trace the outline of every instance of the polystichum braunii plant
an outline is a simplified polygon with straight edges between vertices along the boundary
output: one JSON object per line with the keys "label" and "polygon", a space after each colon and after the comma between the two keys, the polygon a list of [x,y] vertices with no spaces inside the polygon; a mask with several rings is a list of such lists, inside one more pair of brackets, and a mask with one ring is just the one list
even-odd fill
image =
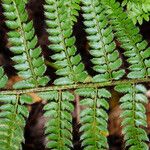
{"label": "polystichum braunii plant", "polygon": [[125,0],[122,2],[122,6],[125,6],[126,8],[127,13],[129,17],[130,18],[132,19],[134,23],[135,23],[139,22],[137,23],[142,24],[143,22],[143,20],[148,21],[149,21],[150,15],[150,1],[148,0]]}
{"label": "polystichum braunii plant", "polygon": [[[72,149],[72,113],[75,109],[73,103],[76,94],[80,96],[80,105],[85,107],[80,113],[80,129],[81,135],[80,139],[84,150],[103,150],[110,149],[106,138],[109,133],[107,128],[109,104],[109,100],[111,97],[111,92],[106,88],[110,86],[119,92],[123,93],[120,102],[122,122],[122,133],[124,134],[125,146],[131,150],[149,150],[147,143],[149,140],[143,127],[147,127],[146,116],[146,111],[144,106],[148,101],[145,95],[146,89],[141,83],[150,81],[150,49],[147,42],[144,40],[139,32],[139,28],[135,26],[118,2],[114,0],[45,0],[44,11],[46,19],[48,38],[50,42],[48,46],[53,53],[51,57],[57,67],[56,73],[57,79],[53,81],[53,85],[48,86],[50,78],[44,75],[46,70],[46,66],[44,62],[44,58],[41,54],[42,50],[38,44],[38,40],[33,27],[33,22],[28,20],[28,14],[25,8],[27,2],[24,0],[2,0],[3,12],[6,19],[6,24],[9,29],[8,36],[8,40],[10,44],[10,50],[15,54],[11,59],[15,62],[14,66],[22,80],[14,84],[14,90],[8,90],[4,89],[8,79],[2,67],[0,69],[0,101],[2,104],[0,108],[0,150],[17,150],[22,149],[21,145],[24,140],[24,134],[25,120],[28,116],[29,112],[26,105],[32,103],[32,98],[28,93],[35,93],[47,102],[44,107],[44,115],[48,118],[45,127],[45,133],[47,140],[47,148],[55,150],[67,150]],[[75,42],[77,42],[73,34],[73,27],[76,22],[79,14],[79,9],[84,19],[84,25],[87,36],[91,58],[95,75],[91,77],[86,70],[80,54],[77,50]],[[127,68],[124,67],[124,62],[127,62]],[[116,44],[116,40],[120,44],[120,48]],[[129,1],[124,1],[124,5]]]}

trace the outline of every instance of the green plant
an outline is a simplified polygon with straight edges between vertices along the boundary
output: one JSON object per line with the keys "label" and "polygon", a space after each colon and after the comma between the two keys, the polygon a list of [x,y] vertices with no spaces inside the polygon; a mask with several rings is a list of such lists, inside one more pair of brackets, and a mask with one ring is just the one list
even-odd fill
{"label": "green plant", "polygon": [[150,13],[150,1],[148,0],[125,0],[122,2],[122,6],[126,6],[126,10],[129,17],[129,19],[130,17],[133,21],[135,25],[137,22],[140,24],[144,23],[143,22],[143,20],[149,21]]}
{"label": "green plant", "polygon": [[[103,150],[109,148],[107,140],[108,131],[107,127],[109,103],[108,101],[111,96],[111,94],[107,87],[114,86],[116,91],[124,94],[120,100],[120,106],[123,111],[121,115],[122,119],[123,133],[126,147],[132,150],[149,150],[147,143],[149,140],[143,127],[147,127],[146,116],[146,111],[144,105],[148,102],[147,97],[143,94],[147,91],[141,83],[150,81],[150,49],[147,42],[141,36],[138,29],[128,17],[119,3],[113,0],[46,0],[44,7],[46,19],[47,29],[51,43],[48,48],[53,51],[52,59],[57,67],[56,73],[57,77],[51,86],[46,86],[50,80],[48,76],[45,76],[46,66],[44,63],[44,59],[41,55],[41,49],[38,45],[32,21],[28,21],[28,15],[25,9],[26,1],[20,0],[2,0],[2,4],[4,11],[3,13],[6,19],[6,25],[10,30],[8,33],[8,40],[11,46],[10,49],[15,55],[11,59],[15,62],[14,66],[22,80],[14,84],[14,90],[1,90],[0,95],[0,100],[2,104],[0,108],[0,146],[1,150],[16,150],[21,149],[21,143],[24,142],[23,132],[25,124],[25,119],[29,114],[26,104],[32,104],[32,99],[28,94],[34,92],[47,102],[44,107],[45,115],[48,119],[45,125],[45,133],[47,140],[47,147],[51,149],[66,150],[72,147],[72,113],[74,109],[73,103],[75,95],[79,95],[81,99],[79,104],[86,107],[80,112],[80,119],[81,127],[80,127],[82,147],[86,150]],[[77,54],[77,49],[75,45],[75,38],[73,35],[73,26],[77,19],[81,7],[84,20],[85,29],[89,45],[89,52],[91,55],[91,60],[95,74],[93,77],[88,74],[81,60],[80,54]],[[8,79],[4,72],[2,66],[0,69],[0,88],[4,88]],[[115,39],[119,42],[126,60],[122,59],[121,54],[116,45]],[[128,68],[124,68],[123,63],[126,61]]]}

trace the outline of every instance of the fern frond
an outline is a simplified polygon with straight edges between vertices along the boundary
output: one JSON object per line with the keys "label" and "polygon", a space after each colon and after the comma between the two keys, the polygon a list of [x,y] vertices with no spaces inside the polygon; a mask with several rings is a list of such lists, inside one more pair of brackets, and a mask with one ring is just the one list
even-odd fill
{"label": "fern frond", "polygon": [[86,33],[88,34],[87,38],[89,41],[90,49],[90,53],[94,58],[91,60],[94,65],[93,69],[100,74],[97,75],[93,78],[94,82],[103,82],[111,80],[117,80],[121,78],[125,73],[124,69],[120,69],[121,64],[122,66],[122,61],[120,57],[119,58],[119,53],[116,49],[116,45],[114,41],[114,37],[111,26],[109,24],[108,26],[108,21],[106,18],[104,9],[101,4],[99,0],[92,0],[86,1],[82,0],[83,4],[82,10],[83,10],[84,23],[86,27]]}
{"label": "fern frond", "polygon": [[80,103],[81,106],[85,106],[85,109],[82,110],[80,114],[80,121],[81,123],[80,132],[82,132],[81,138],[80,138],[82,141],[82,147],[84,147],[84,150],[106,150],[108,147],[107,139],[108,131],[107,127],[108,115],[106,112],[109,108],[109,105],[106,99],[111,97],[111,94],[105,89],[84,88],[83,88],[79,89],[77,89],[76,92],[79,96],[83,97]]}
{"label": "fern frond", "polygon": [[0,88],[4,88],[8,81],[8,77],[5,75],[3,67],[0,67]]}
{"label": "fern frond", "polygon": [[43,76],[46,70],[46,67],[44,63],[44,59],[41,55],[41,48],[37,46],[37,36],[35,36],[35,32],[33,27],[33,23],[32,21],[28,22],[28,15],[25,9],[25,2],[22,0],[3,0],[4,15],[6,18],[6,24],[10,31],[8,32],[9,42],[11,46],[10,49],[14,54],[15,56],[11,59],[16,62],[15,68],[19,71],[18,75],[24,79],[14,85],[14,88],[28,88],[40,86],[44,86],[48,83],[49,79],[48,77],[44,76]]}
{"label": "fern frond", "polygon": [[138,3],[136,4],[141,3],[142,3],[146,1],[147,0],[123,0],[122,2],[122,6],[124,6],[128,4],[129,3],[133,2],[134,3]]}
{"label": "fern frond", "polygon": [[65,10],[69,12],[67,12],[68,14],[68,20],[69,18],[72,23],[71,23],[73,26],[74,22],[77,22],[77,17],[79,14],[79,12],[78,12],[80,9],[80,5],[79,5],[81,1],[82,0],[64,0],[64,2],[66,6],[65,8],[67,9]]}
{"label": "fern frond", "polygon": [[147,150],[149,149],[146,143],[145,142],[149,141],[149,140],[145,131],[142,127],[147,127],[146,116],[146,111],[144,105],[145,103],[146,105],[148,101],[146,96],[144,94],[146,90],[144,86],[142,85],[135,85],[127,84],[125,85],[119,85],[114,88],[119,92],[124,93],[126,94],[120,99],[121,106],[120,104],[120,106],[123,111],[121,114],[121,116],[123,120],[122,122],[124,138],[126,142],[126,147],[129,147],[129,150]]}
{"label": "fern frond", "polygon": [[139,33],[139,28],[135,27],[135,26],[131,20],[131,19],[128,18],[127,15],[123,10],[119,3],[114,0],[102,0],[103,5],[106,7],[106,11],[104,11],[108,14],[107,18],[109,19],[114,31],[115,31],[115,35],[120,43],[121,43],[121,47],[125,50],[124,55],[128,58],[127,61],[130,65],[129,67],[130,73],[128,74],[128,78],[147,78],[149,75],[150,77],[150,67],[149,63],[150,53],[149,54],[150,48],[148,47],[148,43],[144,40],[142,40],[142,36]]}
{"label": "fern frond", "polygon": [[[63,84],[72,84],[78,82],[84,82],[87,76],[87,74],[84,70],[84,66],[81,62],[81,57],[78,53],[76,56],[76,48],[74,44],[75,44],[75,37],[72,36],[72,22],[70,18],[68,18],[68,11],[66,11],[66,1],[62,0],[55,0],[57,1],[51,0],[46,0],[46,5],[44,6],[45,10],[45,15],[47,19],[47,24],[48,28],[47,31],[49,34],[49,40],[53,43],[49,45],[49,48],[53,50],[55,54],[50,57],[54,60],[55,60],[55,64],[60,67],[59,68],[56,72],[57,75],[61,76],[61,77],[55,80],[54,84],[58,85]],[[70,8],[70,12],[71,10],[73,8]]]}
{"label": "fern frond", "polygon": [[47,122],[45,125],[45,133],[47,137],[47,147],[53,150],[68,150],[72,147],[72,117],[71,113],[73,112],[74,108],[72,102],[74,99],[74,95],[67,91],[52,91],[48,92],[44,92],[38,93],[39,96],[45,100],[47,100],[47,104],[44,107],[45,112],[44,114],[46,118],[47,116]]}
{"label": "fern frond", "polygon": [[148,0],[128,0],[130,1],[125,0],[122,2],[122,6],[125,6],[126,4],[126,10],[129,18],[131,18],[135,25],[138,22],[140,24],[144,23],[143,22],[143,20],[149,21],[150,15],[150,1]]}
{"label": "fern frond", "polygon": [[29,114],[28,109],[22,104],[28,104],[32,102],[32,98],[26,95],[0,95],[0,102],[4,103],[0,106],[0,145],[0,149],[3,150],[17,150],[22,149],[21,146],[22,142],[24,142],[24,128],[26,124],[25,122],[25,118],[27,118]]}

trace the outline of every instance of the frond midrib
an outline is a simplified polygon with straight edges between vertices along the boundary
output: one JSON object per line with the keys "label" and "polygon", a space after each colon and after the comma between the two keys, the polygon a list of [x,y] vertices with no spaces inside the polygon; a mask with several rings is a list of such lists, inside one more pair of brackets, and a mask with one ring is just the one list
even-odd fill
{"label": "frond midrib", "polygon": [[[98,22],[97,17],[98,17],[95,11],[92,12],[94,12],[94,18],[96,21],[96,27],[98,31],[99,35],[98,33],[99,37],[99,39],[100,39],[103,45],[104,51],[104,55],[107,66],[107,70],[109,74],[110,78],[111,81],[112,79],[112,75],[111,77],[112,72],[110,67],[109,66],[109,62],[107,56],[107,51],[105,47],[105,43],[104,42],[102,33],[100,27],[98,26],[99,24],[99,20]],[[93,8],[94,11],[95,6],[93,4],[93,0],[91,1],[92,5],[91,5]],[[102,9],[102,11],[103,11],[103,10]]]}
{"label": "frond midrib", "polygon": [[59,28],[61,32],[62,33],[60,33],[63,44],[63,48],[65,53],[68,64],[70,68],[71,73],[74,77],[73,67],[69,57],[69,55],[67,51],[67,47],[66,46],[64,37],[63,32],[62,25],[61,27],[60,14],[58,12],[58,8],[57,4],[58,6],[58,1],[56,0],[55,5],[55,7],[57,15]]}
{"label": "frond midrib", "polygon": [[86,88],[84,87],[91,88],[106,87],[117,86],[115,85],[126,84],[124,85],[129,84],[146,83],[150,82],[150,78],[145,78],[141,79],[127,79],[116,81],[101,82],[95,83],[77,83],[69,85],[54,85],[46,87],[32,88],[28,89],[9,90],[1,90],[0,93],[2,95],[8,95],[21,94],[32,93],[43,92],[55,90],[65,90],[81,88]]}
{"label": "frond midrib", "polygon": [[23,42],[25,47],[25,51],[27,58],[30,69],[32,74],[32,79],[33,77],[35,84],[36,82],[36,87],[38,87],[38,84],[35,72],[34,73],[34,68],[32,63],[32,59],[29,53],[29,50],[27,42],[25,37],[25,33],[21,20],[17,6],[16,2],[14,1],[16,0],[12,0],[15,7],[18,18],[19,24],[21,30],[20,31],[23,38]]}

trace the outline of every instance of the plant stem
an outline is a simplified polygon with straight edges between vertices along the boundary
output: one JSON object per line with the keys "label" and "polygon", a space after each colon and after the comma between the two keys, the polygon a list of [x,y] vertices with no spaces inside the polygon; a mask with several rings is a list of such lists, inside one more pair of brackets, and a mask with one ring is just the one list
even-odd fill
{"label": "plant stem", "polygon": [[93,83],[81,83],[69,85],[59,85],[61,86],[57,85],[57,86],[54,85],[46,87],[35,88],[31,89],[14,90],[2,90],[1,89],[0,94],[11,95],[17,94],[32,93],[43,92],[55,90],[63,90],[70,89],[85,88],[90,87],[91,89],[91,87],[95,88],[102,87],[106,87],[113,86],[121,84],[130,84],[145,83],[150,82],[150,78],[146,78],[142,79],[127,79],[119,81],[111,81],[107,82]]}

